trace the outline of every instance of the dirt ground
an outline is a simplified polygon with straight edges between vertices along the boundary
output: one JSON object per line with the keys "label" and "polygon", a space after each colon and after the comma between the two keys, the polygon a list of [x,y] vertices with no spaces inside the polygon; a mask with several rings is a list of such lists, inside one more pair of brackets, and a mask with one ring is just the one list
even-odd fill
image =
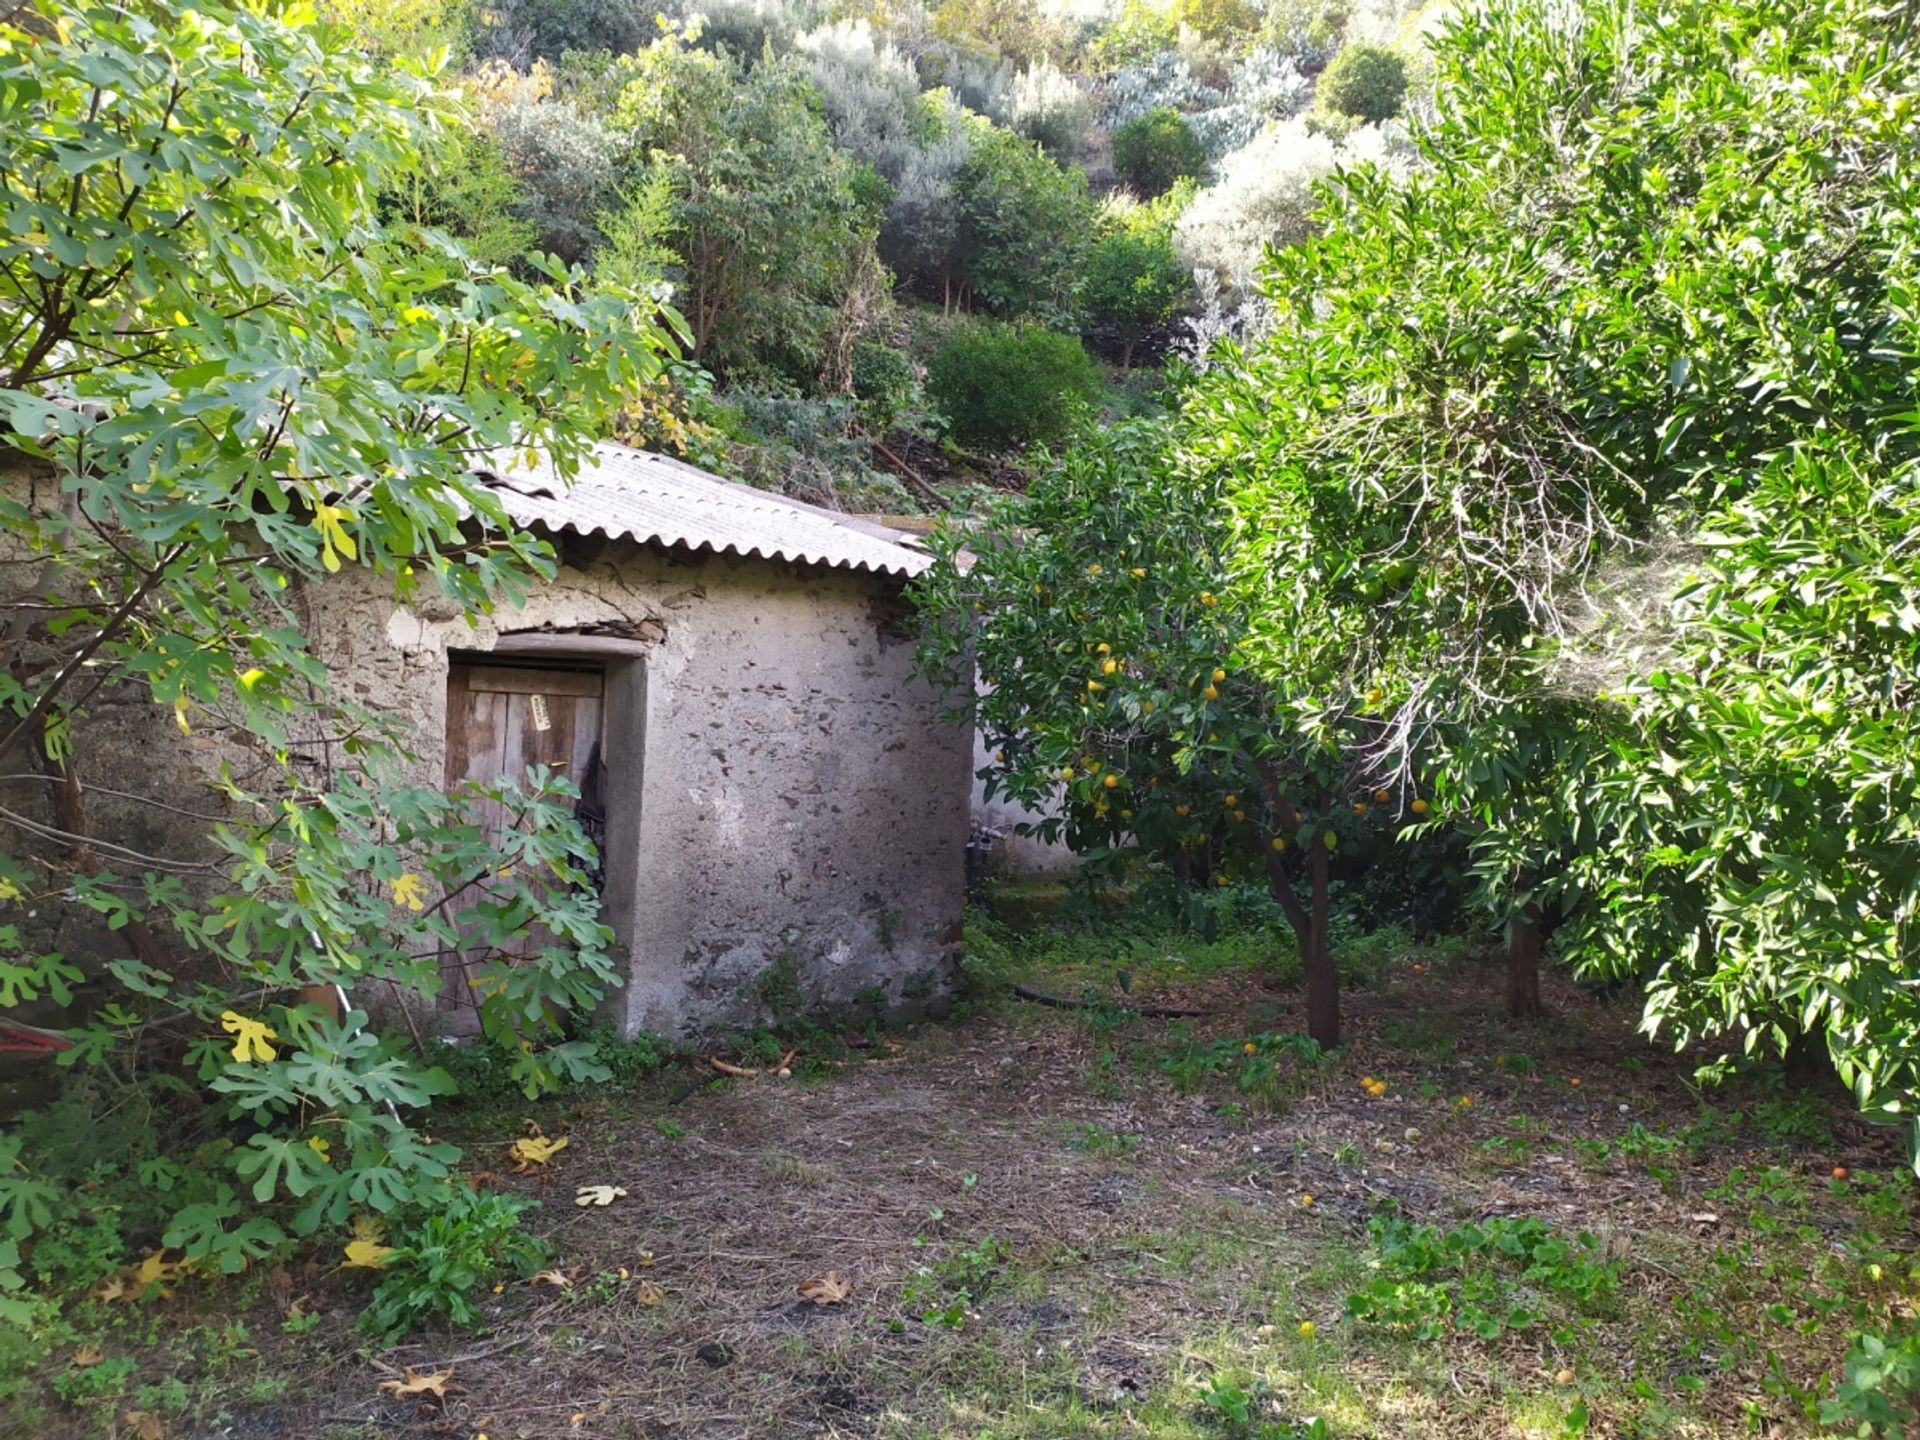
{"label": "dirt ground", "polygon": [[[1050,1009],[1007,999],[964,1021],[921,1027],[811,1079],[762,1074],[707,1083],[689,1065],[634,1096],[591,1097],[478,1120],[453,1138],[501,1184],[542,1200],[529,1223],[555,1243],[558,1275],[502,1287],[480,1333],[429,1336],[374,1354],[350,1330],[357,1296],[340,1273],[280,1273],[250,1294],[252,1351],[238,1373],[277,1377],[284,1394],[168,1422],[166,1436],[753,1437],[1349,1437],[1820,1434],[1813,1412],[1861,1316],[1910,1314],[1914,1234],[1899,1163],[1885,1140],[1836,1107],[1758,1091],[1694,1093],[1686,1066],[1634,1037],[1632,1006],[1604,1007],[1570,985],[1550,985],[1553,1017],[1517,1027],[1487,1011],[1499,992],[1493,969],[1410,958],[1348,1002],[1349,1045],[1330,1062],[1240,1089],[1237,1054],[1291,1028],[1297,997],[1242,971],[1186,982],[1176,961],[1140,981],[1156,999],[1216,1013],[1197,1023]],[[1586,1232],[1619,1279],[1607,1302],[1581,1312],[1521,1275],[1499,1282],[1542,1318],[1483,1337],[1455,1314],[1433,1337],[1348,1314],[1347,1298],[1381,1273],[1367,1219],[1386,1212],[1444,1229],[1493,1217],[1538,1217],[1557,1233]],[[502,1152],[525,1120],[570,1141],[547,1166],[513,1175]],[[454,1372],[445,1398],[396,1399],[377,1387],[406,1372]],[[296,1337],[277,1333],[281,1313],[318,1305],[318,1327]],[[574,1205],[576,1187],[607,1184],[627,1192],[605,1208]],[[799,1291],[830,1272],[847,1294],[821,1305]],[[1196,1069],[1195,1053],[1230,1056],[1223,1067]]]}

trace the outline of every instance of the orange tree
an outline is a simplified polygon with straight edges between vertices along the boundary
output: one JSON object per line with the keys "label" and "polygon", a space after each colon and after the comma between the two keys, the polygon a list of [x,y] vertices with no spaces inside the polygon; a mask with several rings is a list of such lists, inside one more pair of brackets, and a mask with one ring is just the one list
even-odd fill
{"label": "orange tree", "polygon": [[[1362,776],[1380,694],[1329,694],[1303,673],[1282,684],[1257,677],[1241,658],[1251,619],[1228,585],[1231,515],[1217,486],[1175,470],[1164,423],[1133,422],[1083,436],[1045,467],[1026,495],[999,501],[966,527],[948,527],[935,540],[939,563],[918,585],[922,671],[952,693],[966,695],[992,757],[985,775],[989,789],[1047,814],[1031,831],[1066,843],[1098,871],[1144,858],[1190,878],[1262,877],[1297,937],[1306,981],[1308,1034],[1325,1047],[1340,1043],[1340,1004],[1329,932],[1331,865],[1339,848],[1374,836],[1394,798]],[[1188,890],[1189,915],[1200,903]]]}

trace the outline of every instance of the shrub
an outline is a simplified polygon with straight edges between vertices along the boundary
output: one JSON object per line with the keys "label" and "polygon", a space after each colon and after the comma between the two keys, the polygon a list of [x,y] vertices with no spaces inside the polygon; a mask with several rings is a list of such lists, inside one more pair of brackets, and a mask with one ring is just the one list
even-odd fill
{"label": "shrub", "polygon": [[1101,376],[1079,340],[1035,327],[1014,327],[988,322],[958,332],[928,364],[927,386],[930,398],[944,416],[949,434],[962,445],[985,448],[1005,448],[1057,438],[1066,432],[1077,402],[1091,403],[1101,391]]}
{"label": "shrub", "polygon": [[914,401],[916,388],[914,369],[908,357],[892,345],[878,340],[863,340],[854,346],[851,376],[853,392],[862,421],[874,431],[883,434],[892,428]]}
{"label": "shrub", "polygon": [[1354,43],[1342,48],[1319,78],[1316,100],[1323,109],[1368,124],[1376,124],[1399,113],[1407,87],[1406,62],[1395,52],[1372,44]]}
{"label": "shrub", "polygon": [[633,0],[504,0],[479,11],[482,18],[473,43],[478,57],[503,60],[520,69],[536,59],[554,60],[567,51],[607,51],[620,55],[645,44],[651,32],[651,9]]}
{"label": "shrub", "polygon": [[1317,185],[1339,165],[1368,160],[1394,169],[1403,163],[1404,141],[1376,127],[1360,127],[1343,141],[1310,128],[1302,119],[1268,129],[1220,163],[1215,184],[1200,192],[1174,227],[1180,252],[1199,278],[1216,282],[1226,300],[1246,297],[1266,246],[1283,247],[1300,243],[1313,233],[1312,215],[1319,206]]}
{"label": "shrub", "polygon": [[614,198],[615,160],[621,144],[600,120],[582,113],[567,101],[511,102],[494,109],[490,120],[493,137],[524,198],[518,206],[519,215],[535,228],[538,248],[556,253],[571,262],[582,259],[601,239],[595,220]]}
{"label": "shrub", "polygon": [[1169,325],[1194,294],[1191,274],[1179,258],[1172,240],[1170,206],[1133,206],[1112,207],[1089,255],[1082,298],[1090,319],[1111,330],[1122,346],[1121,364],[1130,367],[1136,344],[1149,332]]}
{"label": "shrub", "polygon": [[1043,146],[1050,154],[1063,161],[1075,159],[1084,148],[1093,113],[1092,100],[1076,81],[1048,61],[1040,60],[1018,75],[1011,85],[1006,102],[1006,122],[1019,133]]}
{"label": "shrub", "polygon": [[909,167],[923,123],[920,111],[920,89],[915,65],[862,20],[824,26],[802,35],[795,45],[824,100],[824,113],[836,144],[897,187]]}
{"label": "shrub", "polygon": [[1068,324],[1075,318],[1084,256],[1092,238],[1093,212],[1084,171],[1061,167],[1034,143],[975,116],[968,123],[971,146],[968,161],[959,176],[960,222],[954,261],[969,299],[1003,318]]}
{"label": "shrub", "polygon": [[1113,136],[1113,163],[1117,173],[1141,198],[1152,199],[1162,194],[1181,179],[1203,175],[1206,167],[1206,151],[1194,129],[1178,111],[1164,105],[1151,110],[1122,126]]}

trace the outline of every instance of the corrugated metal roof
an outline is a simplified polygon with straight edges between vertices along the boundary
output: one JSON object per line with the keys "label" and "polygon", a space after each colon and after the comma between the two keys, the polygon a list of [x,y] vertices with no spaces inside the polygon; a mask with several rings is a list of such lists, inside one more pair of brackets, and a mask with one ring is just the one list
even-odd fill
{"label": "corrugated metal roof", "polygon": [[603,442],[569,487],[543,459],[538,468],[500,464],[483,473],[511,517],[520,525],[549,531],[624,538],[639,542],[908,577],[919,575],[933,563],[930,555],[913,546],[913,537],[878,524],[730,482],[671,458]]}

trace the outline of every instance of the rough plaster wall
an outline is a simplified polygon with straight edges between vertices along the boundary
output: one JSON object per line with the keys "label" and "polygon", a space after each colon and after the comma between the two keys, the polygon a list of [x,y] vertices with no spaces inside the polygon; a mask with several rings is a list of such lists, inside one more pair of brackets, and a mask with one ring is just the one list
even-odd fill
{"label": "rough plaster wall", "polygon": [[502,631],[591,629],[658,636],[639,693],[647,749],[640,795],[613,794],[613,807],[640,805],[638,862],[629,904],[608,917],[631,953],[630,983],[614,1002],[622,1028],[684,1036],[763,1018],[761,977],[786,954],[808,1005],[845,1005],[870,986],[882,988],[889,1008],[947,991],[957,950],[968,805],[969,736],[937,721],[941,701],[910,678],[911,644],[887,623],[895,585],[868,577],[717,557],[686,559],[622,544],[572,548],[555,582],[475,627],[447,611],[404,607],[359,573],[312,592],[312,633],[344,694],[413,713],[417,779],[438,782],[444,759],[446,654],[450,650],[488,651]]}

